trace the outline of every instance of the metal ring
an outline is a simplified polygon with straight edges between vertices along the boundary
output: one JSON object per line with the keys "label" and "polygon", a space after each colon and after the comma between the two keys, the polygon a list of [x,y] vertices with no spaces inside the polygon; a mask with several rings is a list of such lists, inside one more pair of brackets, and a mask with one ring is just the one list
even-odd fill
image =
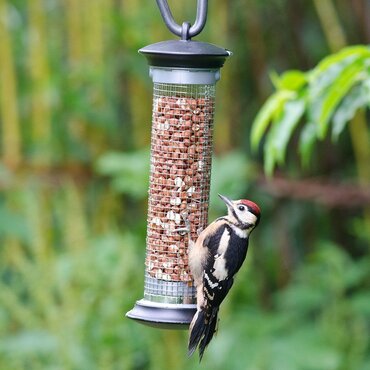
{"label": "metal ring", "polygon": [[203,29],[205,25],[207,17],[208,0],[197,0],[197,11],[195,23],[191,27],[189,23],[189,28],[184,39],[184,25],[185,21],[181,26],[176,23],[174,19],[168,4],[167,0],[156,0],[161,14],[164,21],[169,30],[176,35],[180,37],[184,40],[188,40],[193,37],[199,34]]}
{"label": "metal ring", "polygon": [[189,33],[190,29],[190,23],[188,22],[183,22],[182,26],[181,39],[186,41],[190,39]]}

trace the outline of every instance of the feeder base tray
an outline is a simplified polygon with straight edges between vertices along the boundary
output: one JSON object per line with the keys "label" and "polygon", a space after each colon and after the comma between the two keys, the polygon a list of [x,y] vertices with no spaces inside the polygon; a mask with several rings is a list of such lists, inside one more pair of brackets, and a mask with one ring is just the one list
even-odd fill
{"label": "feeder base tray", "polygon": [[137,301],[133,309],[126,313],[126,317],[127,317],[145,325],[162,329],[188,329],[190,323],[196,311],[196,304],[168,304],[152,302],[144,299]]}

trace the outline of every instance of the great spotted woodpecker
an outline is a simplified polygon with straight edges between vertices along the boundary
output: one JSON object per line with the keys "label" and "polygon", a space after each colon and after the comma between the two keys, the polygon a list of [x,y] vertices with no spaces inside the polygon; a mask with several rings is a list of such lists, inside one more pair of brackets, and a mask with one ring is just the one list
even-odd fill
{"label": "great spotted woodpecker", "polygon": [[189,244],[189,264],[197,291],[197,311],[190,324],[188,350],[189,357],[199,346],[199,357],[201,361],[205,349],[211,340],[216,330],[219,307],[234,283],[234,276],[242,265],[247,253],[249,235],[259,222],[261,214],[260,209],[254,202],[247,200],[239,200],[233,201],[224,196],[219,194],[220,198],[225,202],[228,208],[228,215],[217,219],[201,232],[196,242]]}

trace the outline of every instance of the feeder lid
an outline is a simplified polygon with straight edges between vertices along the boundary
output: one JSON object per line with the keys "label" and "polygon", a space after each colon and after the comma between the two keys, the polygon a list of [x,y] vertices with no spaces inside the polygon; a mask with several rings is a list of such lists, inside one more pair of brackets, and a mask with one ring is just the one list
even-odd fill
{"label": "feeder lid", "polygon": [[223,66],[226,58],[232,54],[229,50],[223,48],[212,44],[198,41],[186,40],[169,40],[149,45],[144,47],[139,50],[140,53],[145,55],[148,61],[149,65],[153,66],[164,67],[193,68],[219,68]]}

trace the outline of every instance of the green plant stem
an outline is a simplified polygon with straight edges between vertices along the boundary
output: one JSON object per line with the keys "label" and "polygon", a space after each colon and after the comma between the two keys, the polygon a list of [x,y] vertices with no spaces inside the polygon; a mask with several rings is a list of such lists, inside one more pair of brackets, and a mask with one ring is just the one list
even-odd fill
{"label": "green plant stem", "polygon": [[50,145],[51,129],[51,115],[50,86],[50,72],[47,49],[47,19],[45,10],[42,1],[38,0],[28,1],[29,27],[28,34],[33,35],[29,47],[28,65],[30,82],[32,87],[32,94],[30,97],[31,109],[30,116],[32,128],[32,144],[34,152],[34,163],[37,165],[49,165],[51,157]]}
{"label": "green plant stem", "polygon": [[[370,138],[368,132],[366,121],[366,114],[364,110],[359,110],[352,120],[349,125],[350,134],[351,138],[357,165],[358,177],[359,184],[365,188],[370,185]],[[370,208],[368,205],[365,209],[365,220],[366,230],[369,230],[370,235]]]}
{"label": "green plant stem", "polygon": [[7,4],[4,0],[0,0],[0,23],[0,106],[0,121],[2,121],[2,156],[4,161],[7,165],[16,166],[21,162],[21,142],[19,118],[17,102],[17,80],[13,55],[11,34],[6,20],[9,19],[7,8]]}
{"label": "green plant stem", "polygon": [[320,20],[324,33],[328,43],[329,49],[333,52],[339,51],[341,48],[345,47],[347,43],[345,34],[343,30],[339,21],[338,16],[333,3],[332,0],[314,0],[313,2]]}
{"label": "green plant stem", "polygon": [[370,175],[370,140],[368,131],[366,123],[366,114],[364,110],[359,110],[354,117],[350,123],[349,127],[354,148],[355,155],[358,166],[359,181],[360,185],[367,186],[369,185]]}

